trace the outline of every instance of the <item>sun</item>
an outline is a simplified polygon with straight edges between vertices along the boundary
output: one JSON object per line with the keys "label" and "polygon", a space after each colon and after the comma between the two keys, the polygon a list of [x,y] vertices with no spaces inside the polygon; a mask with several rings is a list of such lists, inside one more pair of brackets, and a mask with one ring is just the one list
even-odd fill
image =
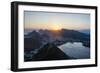
{"label": "sun", "polygon": [[61,30],[61,26],[58,24],[52,24],[52,28],[50,29],[57,31],[57,30]]}

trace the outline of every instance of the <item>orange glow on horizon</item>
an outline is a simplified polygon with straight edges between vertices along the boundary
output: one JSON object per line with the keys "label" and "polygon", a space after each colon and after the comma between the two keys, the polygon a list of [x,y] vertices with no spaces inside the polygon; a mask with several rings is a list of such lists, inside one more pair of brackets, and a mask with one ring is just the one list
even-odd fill
{"label": "orange glow on horizon", "polygon": [[58,24],[52,24],[51,26],[51,30],[58,31],[56,30],[61,30],[61,26]]}

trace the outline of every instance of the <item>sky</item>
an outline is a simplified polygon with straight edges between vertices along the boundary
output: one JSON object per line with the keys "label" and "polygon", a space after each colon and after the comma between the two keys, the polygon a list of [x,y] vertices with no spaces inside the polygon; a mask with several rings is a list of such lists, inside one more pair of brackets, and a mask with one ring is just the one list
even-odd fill
{"label": "sky", "polygon": [[76,13],[68,13],[54,12],[44,12],[30,11],[24,11],[24,28],[27,29],[52,29],[54,30],[67,29],[80,30],[83,29],[81,30],[90,29],[90,14]]}

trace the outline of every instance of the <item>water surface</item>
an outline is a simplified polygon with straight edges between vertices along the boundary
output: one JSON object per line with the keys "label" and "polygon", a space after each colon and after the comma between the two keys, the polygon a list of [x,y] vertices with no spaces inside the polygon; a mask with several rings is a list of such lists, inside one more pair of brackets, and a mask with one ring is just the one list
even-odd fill
{"label": "water surface", "polygon": [[86,59],[90,58],[90,48],[83,46],[84,45],[80,42],[76,42],[72,43],[68,42],[60,46],[58,46],[62,51],[71,57],[79,59]]}

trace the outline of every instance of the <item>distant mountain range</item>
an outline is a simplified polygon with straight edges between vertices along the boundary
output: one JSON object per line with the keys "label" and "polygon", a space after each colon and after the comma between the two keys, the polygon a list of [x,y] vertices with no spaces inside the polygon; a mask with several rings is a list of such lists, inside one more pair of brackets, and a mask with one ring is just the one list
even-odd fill
{"label": "distant mountain range", "polygon": [[[29,48],[28,49],[35,47],[33,48],[38,48],[40,46],[49,42],[51,42],[55,44],[56,45],[61,45],[67,42],[82,42],[83,44],[88,46],[88,47],[90,46],[85,43],[89,43],[90,39],[90,35],[83,33],[82,33],[78,31],[72,30],[63,29],[58,31],[50,30],[34,30],[32,31],[26,35],[24,35],[24,40],[25,48]],[[33,45],[34,43],[34,47]],[[39,46],[36,46],[37,45]]]}
{"label": "distant mountain range", "polygon": [[89,29],[85,29],[83,30],[78,30],[79,32],[84,33],[90,35],[90,30]]}
{"label": "distant mountain range", "polygon": [[[72,30],[64,29],[56,31],[54,30],[45,30],[39,29],[41,30],[33,30],[29,32],[26,34],[24,34],[24,51],[26,55],[23,57],[27,58],[24,60],[26,60],[29,58],[25,56],[27,56],[27,53],[30,53],[30,51],[35,51],[37,48],[39,50],[44,47],[45,44],[47,46],[48,47],[46,44],[49,43],[50,43],[54,44],[52,48],[54,47],[54,49],[58,47],[56,46],[59,46],[65,43],[70,42],[82,42],[84,46],[89,47],[90,47],[90,35],[84,33],[78,32],[80,31]],[[46,50],[44,52],[42,51],[44,50],[38,52],[40,53],[37,55],[36,55],[38,59],[38,55],[40,55],[42,52],[44,53]],[[52,50],[53,51],[55,50],[51,49],[50,52]],[[49,54],[50,56],[52,52]],[[31,55],[33,56],[32,53]],[[50,57],[51,60],[51,55]],[[31,60],[33,59],[32,57]],[[41,58],[43,58],[42,56]],[[45,57],[44,59],[46,59]],[[50,47],[50,44],[49,45]],[[68,59],[68,56],[67,57]]]}

